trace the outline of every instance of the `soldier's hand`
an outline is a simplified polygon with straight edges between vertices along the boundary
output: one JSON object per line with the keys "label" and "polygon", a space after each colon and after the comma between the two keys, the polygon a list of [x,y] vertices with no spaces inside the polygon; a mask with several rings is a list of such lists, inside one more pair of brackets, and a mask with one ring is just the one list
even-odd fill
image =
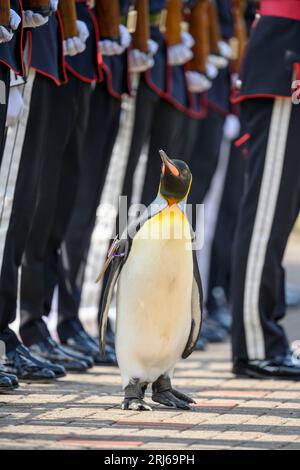
{"label": "soldier's hand", "polygon": [[182,43],[178,44],[175,44],[169,47],[168,50],[168,64],[172,66],[179,65],[183,65],[192,59],[193,55],[192,50]]}
{"label": "soldier's hand", "polygon": [[72,37],[74,38],[69,38],[63,41],[63,45],[64,53],[65,56],[69,55],[70,56],[74,56],[84,51],[86,47],[85,43],[84,43],[77,37]]}
{"label": "soldier's hand", "polygon": [[154,61],[153,57],[156,53],[158,49],[158,44],[149,38],[148,43],[148,52],[146,53],[141,51],[137,49],[131,49],[129,57],[129,68],[131,72],[137,72],[135,73],[143,72],[149,69],[154,66]]}
{"label": "soldier's hand", "polygon": [[12,39],[13,35],[13,31],[17,29],[18,28],[21,21],[21,17],[12,9],[10,9],[10,25],[9,25],[12,31],[8,30],[5,26],[0,25],[0,43],[3,43],[8,42]]}
{"label": "soldier's hand", "polygon": [[192,93],[199,93],[204,92],[210,89],[212,85],[212,82],[205,76],[207,75],[194,71],[187,71],[186,73],[186,77],[188,90]]}
{"label": "soldier's hand", "polygon": [[8,42],[12,39],[13,35],[13,32],[11,32],[4,26],[0,26],[0,44],[3,43]]}
{"label": "soldier's hand", "polygon": [[50,8],[52,12],[55,12],[57,10],[58,6],[58,0],[51,0],[50,3]]}
{"label": "soldier's hand", "polygon": [[21,91],[20,92],[20,87],[16,86],[10,88],[9,98],[8,105],[6,121],[6,126],[9,127],[15,126],[20,118],[22,114],[24,107],[24,103]]}
{"label": "soldier's hand", "polygon": [[233,141],[233,140],[237,139],[240,133],[240,122],[239,117],[233,114],[230,114],[226,116],[226,117],[223,128],[224,136],[227,140]]}
{"label": "soldier's hand", "polygon": [[192,35],[186,31],[182,31],[184,32],[181,32],[181,40],[184,45],[190,49],[195,45],[195,41]]}
{"label": "soldier's hand", "polygon": [[10,9],[10,26],[12,30],[17,30],[19,26],[21,21],[21,17],[12,9]]}
{"label": "soldier's hand", "polygon": [[219,72],[218,73],[218,68],[208,60],[208,62],[206,64],[206,73],[207,77],[211,80],[214,80],[217,76]]}
{"label": "soldier's hand", "polygon": [[120,41],[114,40],[106,39],[98,41],[98,49],[101,54],[105,56],[121,55],[129,46],[131,42],[131,36],[127,29],[124,25],[119,25],[120,37]]}
{"label": "soldier's hand", "polygon": [[64,51],[64,55],[74,56],[78,54],[83,52],[86,48],[86,42],[89,36],[89,31],[86,25],[83,21],[77,20],[76,23],[77,27],[78,35],[68,39],[64,40],[63,45]]}
{"label": "soldier's hand", "polygon": [[44,17],[44,16],[38,13],[35,13],[31,10],[27,10],[23,11],[23,24],[25,28],[34,28],[39,27],[45,25],[48,21],[48,17]]}
{"label": "soldier's hand", "polygon": [[90,34],[87,26],[85,22],[78,20],[76,22],[78,34],[79,39],[85,44]]}

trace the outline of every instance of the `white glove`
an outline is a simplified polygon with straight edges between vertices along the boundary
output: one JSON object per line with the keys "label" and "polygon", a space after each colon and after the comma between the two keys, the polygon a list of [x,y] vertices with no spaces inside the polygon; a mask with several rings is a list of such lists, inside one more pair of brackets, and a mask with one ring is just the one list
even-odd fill
{"label": "white glove", "polygon": [[204,74],[194,71],[187,71],[186,73],[187,85],[189,91],[193,93],[199,93],[204,92],[210,89],[212,85],[212,83]]}
{"label": "white glove", "polygon": [[145,71],[154,66],[154,60],[152,56],[137,49],[133,49],[130,51],[129,58],[129,68],[131,72],[137,72],[137,73]]}
{"label": "white glove", "polygon": [[12,38],[13,37],[13,33],[8,31],[6,27],[4,26],[0,26],[0,44],[3,43],[9,42]]}
{"label": "white glove", "polygon": [[229,62],[227,58],[226,58],[221,55],[213,54],[209,54],[208,58],[208,62],[213,65],[218,69],[223,69],[227,67]]}
{"label": "white glove", "polygon": [[176,44],[169,47],[168,48],[168,64],[172,66],[178,65],[182,65],[188,62],[193,56],[192,50],[183,44],[181,42],[180,44]]}
{"label": "white glove", "polygon": [[24,28],[34,28],[39,27],[45,25],[48,21],[48,17],[45,17],[40,14],[36,13],[35,13],[31,10],[27,10],[23,11],[23,24]]}
{"label": "white glove", "polygon": [[58,0],[51,0],[50,3],[50,8],[52,12],[55,12],[57,10],[58,6]]}
{"label": "white glove", "polygon": [[181,33],[181,40],[183,44],[187,47],[191,49],[195,44],[195,41],[192,35],[189,33],[185,31],[184,31],[182,32]]}
{"label": "white glove", "polygon": [[77,27],[78,35],[71,38],[69,38],[63,41],[64,55],[73,56],[83,52],[85,50],[86,46],[86,42],[89,36],[89,32],[87,27],[85,23],[77,19],[76,23]]}
{"label": "white glove", "polygon": [[157,53],[159,47],[158,43],[151,39],[150,38],[147,42],[148,48],[148,53],[153,56]]}
{"label": "white glove", "polygon": [[153,67],[154,63],[153,55],[155,55],[158,49],[158,44],[154,41],[150,39],[148,41],[148,53],[145,53],[137,49],[131,49],[129,57],[129,67],[130,71],[138,73],[143,72]]}
{"label": "white glove", "polygon": [[77,19],[76,23],[78,34],[79,39],[85,44],[90,34],[87,26],[85,22],[78,20]]}
{"label": "white glove", "polygon": [[233,114],[229,114],[226,118],[224,124],[223,130],[225,138],[230,141],[234,140],[239,136],[240,130],[240,122],[239,118],[235,115]]}
{"label": "white glove", "polygon": [[21,21],[21,17],[12,9],[10,9],[10,26],[12,29],[13,30],[17,30]]}
{"label": "white glove", "polygon": [[74,56],[84,51],[86,47],[84,43],[77,37],[75,36],[76,37],[69,38],[63,41],[63,45],[64,55],[67,56]]}
{"label": "white glove", "polygon": [[229,44],[222,40],[218,42],[218,46],[220,51],[220,54],[224,57],[229,60],[232,59],[232,48]]}
{"label": "white glove", "polygon": [[129,46],[131,42],[131,36],[127,29],[124,25],[119,25],[120,37],[120,42],[113,40],[106,39],[98,41],[98,50],[102,55],[106,56],[121,55]]}
{"label": "white glove", "polygon": [[218,74],[218,70],[216,66],[208,61],[206,64],[206,72],[207,76],[210,80],[214,80],[217,76]]}
{"label": "white glove", "polygon": [[131,35],[128,30],[124,25],[120,24],[119,26],[120,36],[120,43],[124,50],[128,48],[130,46],[132,38]]}
{"label": "white glove", "polygon": [[15,86],[10,89],[8,105],[6,121],[6,126],[8,127],[15,126],[20,118],[24,107],[24,103],[22,95],[18,86]]}
{"label": "white glove", "polygon": [[[20,24],[21,20],[20,16],[12,9],[10,9],[10,26],[12,30],[16,30]],[[12,39],[13,35],[13,32],[8,31],[6,27],[4,26],[0,26],[0,43],[3,43],[8,42]]]}

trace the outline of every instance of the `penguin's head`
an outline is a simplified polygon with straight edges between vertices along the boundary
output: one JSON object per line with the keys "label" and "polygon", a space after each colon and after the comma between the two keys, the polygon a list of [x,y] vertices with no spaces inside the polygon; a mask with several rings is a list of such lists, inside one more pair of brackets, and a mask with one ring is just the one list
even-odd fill
{"label": "penguin's head", "polygon": [[159,191],[162,197],[167,200],[169,205],[174,204],[186,198],[190,190],[191,185],[192,181],[192,175],[190,170],[188,166],[184,161],[175,159],[173,160],[170,159],[163,150],[159,150],[159,153],[162,160],[162,170],[161,174]]}

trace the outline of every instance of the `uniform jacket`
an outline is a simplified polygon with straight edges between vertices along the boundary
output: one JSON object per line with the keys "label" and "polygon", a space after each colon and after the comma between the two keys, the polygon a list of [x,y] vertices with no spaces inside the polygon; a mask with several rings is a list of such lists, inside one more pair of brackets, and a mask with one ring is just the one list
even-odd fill
{"label": "uniform jacket", "polygon": [[98,55],[97,48],[97,43],[99,39],[99,33],[96,19],[92,10],[88,6],[86,0],[77,0],[76,2],[77,16],[78,20],[84,21],[88,28],[90,34],[86,42],[86,48],[83,52],[72,57],[66,55],[65,59],[67,68],[71,73],[84,82],[90,82],[102,80],[102,70],[101,72],[102,59],[100,55]]}
{"label": "uniform jacket", "polygon": [[[5,64],[17,74],[24,75],[23,50],[22,46],[23,36],[23,28],[22,21],[18,29],[14,33],[13,37],[10,42],[0,44],[0,61]],[[19,15],[22,19],[22,3],[18,0],[11,0],[11,8],[15,10]]]}
{"label": "uniform jacket", "polygon": [[[202,96],[199,94],[189,93],[185,76],[185,66],[169,66],[167,63],[167,45],[165,35],[160,31],[158,26],[151,25],[151,38],[158,43],[159,47],[157,52],[154,57],[154,66],[150,69],[144,72],[145,80],[148,86],[177,109],[191,117],[196,118],[203,117],[206,112],[202,102]],[[150,0],[150,14],[160,13],[162,9],[166,6],[166,0]]]}
{"label": "uniform jacket", "polygon": [[261,17],[255,24],[252,30],[249,42],[247,46],[243,62],[241,77],[242,81],[242,87],[235,99],[237,102],[251,98],[262,97],[290,97],[294,90],[292,84],[295,79],[300,79],[300,0],[262,0],[260,9]]}

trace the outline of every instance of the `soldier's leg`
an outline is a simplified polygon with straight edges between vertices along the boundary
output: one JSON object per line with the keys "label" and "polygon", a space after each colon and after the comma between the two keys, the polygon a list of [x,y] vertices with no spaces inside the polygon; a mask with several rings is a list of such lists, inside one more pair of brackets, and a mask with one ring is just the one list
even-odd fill
{"label": "soldier's leg", "polygon": [[59,175],[59,181],[52,227],[51,228],[45,253],[44,266],[45,297],[44,300],[44,315],[50,313],[53,294],[54,289],[58,282],[58,269],[60,249],[61,244],[66,234],[71,218],[76,199],[79,184],[81,175],[83,161],[87,156],[83,149],[84,142],[88,121],[90,98],[90,85],[76,79],[74,86],[74,93],[76,89],[77,105],[74,124],[68,137],[68,141],[64,150],[61,167]]}
{"label": "soldier's leg", "polygon": [[[244,173],[246,161],[240,149],[238,149],[232,146],[229,158],[228,166],[220,204],[213,236],[210,254],[208,258],[209,267],[208,272],[207,298],[206,303],[208,314],[219,319],[222,325],[225,326],[230,322],[231,315],[228,310],[228,305],[230,294],[229,290],[231,275],[231,266],[233,242],[238,213],[239,205],[242,197],[244,184]],[[226,320],[226,310],[228,318]],[[222,314],[224,318],[223,322]]]}
{"label": "soldier's leg", "polygon": [[[3,200],[3,205],[1,213],[0,266],[0,338],[2,331],[6,330],[6,341],[8,349],[13,349],[19,342],[14,334],[8,335],[8,325],[15,320],[16,312],[18,277],[18,271],[21,261],[34,211],[42,153],[40,152],[44,128],[47,124],[44,116],[40,115],[41,106],[45,105],[44,101],[47,94],[47,79],[41,76],[36,76],[32,85],[33,78],[30,74],[29,80],[25,88],[24,100],[30,108],[27,120],[28,109],[25,113],[24,122],[20,123],[20,127],[16,136],[16,146],[10,145],[8,140],[3,157],[3,163],[9,160],[11,168],[10,175],[7,174],[7,168],[2,167],[1,172],[6,171],[5,179],[9,182],[9,190]],[[36,122],[40,123],[39,132],[25,133],[26,126],[34,127]],[[32,149],[28,152],[21,151],[22,146]]]}
{"label": "soldier's leg", "polygon": [[[241,361],[272,359],[285,356],[289,350],[285,333],[278,321],[285,315],[282,284],[282,269],[281,265],[288,238],[299,210],[300,179],[299,181],[300,163],[297,147],[300,119],[300,108],[292,103],[290,99],[251,99],[242,105],[250,134],[248,168],[246,190],[240,208],[234,250],[232,281],[232,302],[233,324],[232,335],[233,357],[236,362],[235,372],[239,374]],[[292,378],[293,376],[300,377],[300,371],[284,362],[281,372]],[[263,374],[268,374],[270,370],[263,370]]]}
{"label": "soldier's leg", "polygon": [[43,112],[47,117],[47,126],[43,133],[43,142],[37,150],[32,144],[31,139],[40,127],[39,121],[40,115],[36,113],[27,128],[28,139],[25,139],[23,150],[24,158],[28,159],[38,151],[42,156],[43,160],[39,177],[38,193],[35,208],[34,216],[31,222],[30,232],[26,242],[26,248],[22,265],[21,288],[21,297],[20,301],[21,315],[20,333],[25,345],[31,345],[49,334],[45,324],[41,318],[44,313],[45,283],[44,259],[55,215],[60,175],[64,153],[74,121],[76,110],[75,101],[73,97],[73,89],[71,80],[67,85],[59,87],[47,79],[48,95]]}
{"label": "soldier's leg", "polygon": [[62,256],[60,260],[59,287],[58,328],[58,332],[61,340],[66,340],[75,333],[72,327],[72,321],[78,319],[78,312],[86,262],[91,237],[95,222],[97,208],[99,204],[114,144],[118,133],[121,105],[121,101],[111,96],[106,89],[106,85],[101,83],[95,89],[91,98],[89,119],[83,152],[84,156],[78,192],[67,234],[62,247]]}
{"label": "soldier's leg", "polygon": [[146,85],[143,77],[141,77],[137,93],[135,110],[135,114],[133,131],[129,153],[123,182],[123,186],[121,194],[128,197],[128,205],[130,204],[132,193],[132,189],[134,173],[138,163],[143,147],[147,142],[150,135],[154,114],[160,101],[160,97]]}
{"label": "soldier's leg", "polygon": [[159,178],[161,166],[161,160],[158,152],[161,148],[166,151],[167,154],[174,158],[177,156],[178,148],[178,143],[181,138],[182,133],[184,129],[184,121],[185,115],[165,100],[161,99],[159,105],[155,111],[152,123],[151,132],[144,184],[141,198],[141,202],[147,206],[153,201],[157,193],[159,182]]}

